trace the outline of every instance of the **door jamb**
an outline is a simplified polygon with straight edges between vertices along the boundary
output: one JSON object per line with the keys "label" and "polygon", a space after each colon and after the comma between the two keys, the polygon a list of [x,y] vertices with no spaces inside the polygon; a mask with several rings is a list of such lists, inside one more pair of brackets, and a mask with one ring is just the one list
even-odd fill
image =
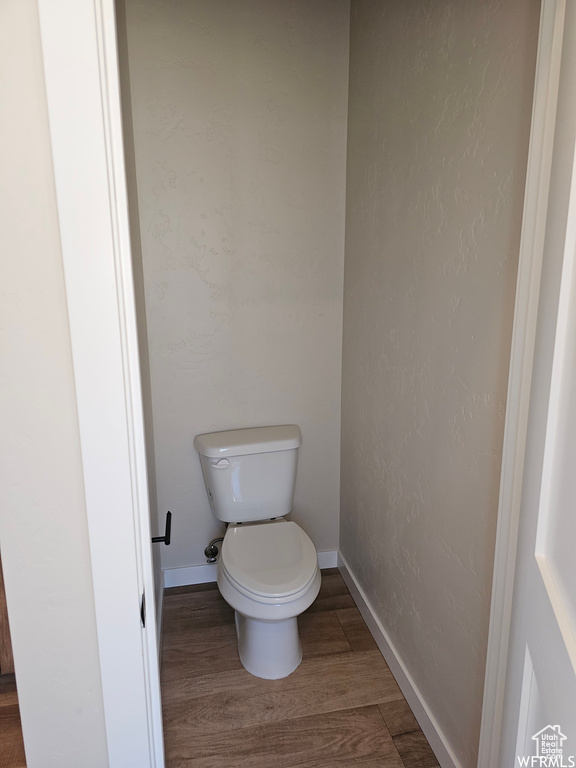
{"label": "door jamb", "polygon": [[542,0],[535,82],[516,293],[508,388],[490,617],[478,768],[488,768],[498,765],[506,688],[506,678],[519,521],[539,298],[555,128],[566,0]]}
{"label": "door jamb", "polygon": [[[114,0],[38,0],[46,89],[78,411],[104,711],[110,768],[164,768],[157,644],[143,412],[122,132]],[[146,593],[148,613],[145,629],[140,622],[140,597]]]}

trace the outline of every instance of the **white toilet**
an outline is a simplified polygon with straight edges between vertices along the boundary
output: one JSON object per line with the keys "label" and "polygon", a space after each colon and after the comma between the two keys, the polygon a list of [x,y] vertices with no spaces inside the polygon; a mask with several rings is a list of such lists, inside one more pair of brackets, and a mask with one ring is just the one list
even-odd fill
{"label": "white toilet", "polygon": [[240,661],[249,673],[261,678],[278,679],[290,675],[300,664],[302,653],[296,617],[310,606],[319,592],[321,578],[314,544],[297,524],[283,519],[292,509],[297,463],[297,453],[302,440],[298,426],[277,426],[236,430],[200,435],[195,438],[194,445],[200,456],[203,474],[213,515],[228,525],[218,563],[218,586],[223,597],[235,611]]}

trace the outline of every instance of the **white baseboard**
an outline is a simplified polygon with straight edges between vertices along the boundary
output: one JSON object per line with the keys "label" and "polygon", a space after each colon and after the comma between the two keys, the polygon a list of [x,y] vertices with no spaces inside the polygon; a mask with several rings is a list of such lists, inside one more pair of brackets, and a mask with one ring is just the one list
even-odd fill
{"label": "white baseboard", "polygon": [[169,568],[163,570],[164,578],[164,587],[167,588],[192,585],[205,583],[216,582],[217,578],[217,567],[216,563],[212,564],[205,564],[185,567]]}
{"label": "white baseboard", "polygon": [[331,550],[329,551],[318,551],[318,561],[320,569],[333,568],[338,566],[338,550]]}
{"label": "white baseboard", "polygon": [[436,756],[442,768],[462,768],[449,743],[404,664],[400,655],[397,651],[346,561],[339,551],[338,556],[338,566],[354,600],[378,646]]}
{"label": "white baseboard", "polygon": [[[193,585],[205,583],[216,582],[217,578],[217,564],[203,564],[201,565],[173,568],[168,568],[163,570],[164,578],[164,588]],[[318,552],[318,561],[320,569],[338,567],[338,550],[325,551]]]}

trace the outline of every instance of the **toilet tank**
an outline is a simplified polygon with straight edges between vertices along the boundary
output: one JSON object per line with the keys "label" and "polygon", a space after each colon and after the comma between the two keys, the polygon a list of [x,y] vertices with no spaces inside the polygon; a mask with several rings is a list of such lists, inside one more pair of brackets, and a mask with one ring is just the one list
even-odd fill
{"label": "toilet tank", "polygon": [[216,518],[225,522],[247,522],[280,517],[288,514],[292,508],[296,474],[298,449],[301,444],[300,429],[294,425],[252,428],[198,435],[194,441],[194,446],[200,455],[202,470],[212,511]]}

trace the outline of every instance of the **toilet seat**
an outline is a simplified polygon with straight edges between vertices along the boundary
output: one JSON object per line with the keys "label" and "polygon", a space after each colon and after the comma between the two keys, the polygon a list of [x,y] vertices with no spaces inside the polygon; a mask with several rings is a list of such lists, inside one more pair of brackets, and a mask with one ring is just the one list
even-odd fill
{"label": "toilet seat", "polygon": [[230,525],[225,535],[219,564],[222,573],[240,593],[258,602],[278,604],[296,600],[308,590],[318,571],[317,553],[313,543],[307,535],[296,523],[279,519],[262,523]]}

